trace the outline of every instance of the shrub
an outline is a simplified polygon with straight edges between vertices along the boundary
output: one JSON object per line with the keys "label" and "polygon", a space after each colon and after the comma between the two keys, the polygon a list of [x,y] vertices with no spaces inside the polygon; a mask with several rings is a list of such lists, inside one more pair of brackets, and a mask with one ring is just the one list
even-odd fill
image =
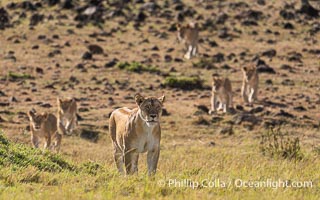
{"label": "shrub", "polygon": [[120,69],[129,71],[137,73],[145,72],[154,73],[160,73],[160,71],[157,67],[144,65],[138,62],[134,62],[130,63],[126,62],[121,62],[117,64],[117,67]]}
{"label": "shrub", "polygon": [[203,87],[203,81],[198,77],[182,77],[170,76],[166,78],[164,82],[164,85],[172,88],[177,88],[185,90],[200,89],[204,88]]}
{"label": "shrub", "polygon": [[197,68],[210,70],[211,69],[216,69],[216,67],[213,63],[212,59],[205,58],[201,58],[198,62],[194,63],[192,63],[193,67]]}
{"label": "shrub", "polygon": [[99,171],[101,171],[103,167],[99,164],[94,162],[85,162],[87,163],[83,163],[80,167],[81,171],[85,172],[92,175],[96,175]]}
{"label": "shrub", "polygon": [[8,73],[8,77],[9,79],[14,81],[15,80],[20,80],[29,79],[33,79],[35,78],[28,74],[21,74],[9,71],[11,72]]}
{"label": "shrub", "polygon": [[272,128],[264,134],[262,135],[261,139],[260,148],[261,152],[265,155],[268,155],[272,157],[278,157],[286,159],[294,160],[298,160],[302,159],[302,155],[300,146],[300,142],[298,137],[292,138],[289,137],[287,133],[285,134],[282,132],[280,127],[276,128]]}

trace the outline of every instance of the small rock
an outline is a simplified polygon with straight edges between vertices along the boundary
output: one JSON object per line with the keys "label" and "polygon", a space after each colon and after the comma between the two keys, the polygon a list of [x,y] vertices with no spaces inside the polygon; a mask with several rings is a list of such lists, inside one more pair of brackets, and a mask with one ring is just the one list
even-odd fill
{"label": "small rock", "polygon": [[144,22],[147,17],[148,16],[143,13],[145,12],[140,11],[136,17],[133,19],[137,22]]}
{"label": "small rock", "polygon": [[260,59],[257,60],[256,68],[257,66],[257,70],[259,73],[263,73],[276,74],[275,70],[268,65],[267,66],[266,62]]}
{"label": "small rock", "polygon": [[171,114],[164,108],[162,108],[162,116],[169,116]]}
{"label": "small rock", "polygon": [[229,17],[226,13],[221,13],[217,16],[216,20],[216,24],[224,24]]}
{"label": "small rock", "polygon": [[282,64],[280,67],[280,69],[285,70],[292,70],[292,67],[291,66],[286,64]]}
{"label": "small rock", "polygon": [[171,62],[172,61],[172,57],[169,55],[165,55],[164,59],[166,63],[167,62]]}
{"label": "small rock", "polygon": [[294,28],[293,24],[292,24],[289,22],[288,22],[284,24],[283,27],[284,29],[288,29],[293,30]]}
{"label": "small rock", "polygon": [[294,86],[295,84],[293,80],[289,79],[286,79],[282,81],[281,84],[287,86]]}
{"label": "small rock", "polygon": [[209,108],[207,106],[203,105],[198,105],[197,108],[199,110],[205,112],[203,113],[208,113],[209,112]]}
{"label": "small rock", "polygon": [[11,104],[4,102],[0,102],[0,107],[10,106],[9,105]]}
{"label": "small rock", "polygon": [[44,74],[44,72],[42,68],[38,67],[37,66],[35,70],[36,72],[36,73],[40,74]]}
{"label": "small rock", "polygon": [[88,130],[90,129],[82,129],[80,135],[80,137],[85,139],[90,140],[93,142],[97,142],[99,137],[99,132],[97,131],[93,131],[92,129]]}
{"label": "small rock", "polygon": [[6,122],[6,120],[4,120],[0,115],[0,123]]}
{"label": "small rock", "polygon": [[0,89],[0,97],[5,97],[7,95],[2,91]]}
{"label": "small rock", "polygon": [[104,65],[105,68],[109,68],[113,67],[117,64],[118,60],[119,59],[114,59],[108,62]]}
{"label": "small rock", "polygon": [[291,11],[286,10],[288,9],[285,9],[281,10],[279,14],[280,14],[280,16],[286,20],[293,20],[295,18],[295,14]]}
{"label": "small rock", "polygon": [[204,125],[209,126],[210,124],[206,119],[201,116],[200,116],[195,120],[194,119],[193,124],[196,125]]}
{"label": "small rock", "polygon": [[277,117],[283,117],[290,118],[294,118],[294,115],[291,114],[281,109],[280,112],[275,114],[274,116]]}
{"label": "small rock", "polygon": [[224,56],[224,54],[222,53],[218,53],[214,55],[213,54],[212,61],[216,63],[220,63],[225,61]]}
{"label": "small rock", "polygon": [[266,5],[265,0],[257,0],[257,4],[261,5],[262,6]]}
{"label": "small rock", "polygon": [[64,0],[61,5],[61,8],[66,9],[73,9],[74,7],[73,0]]}
{"label": "small rock", "polygon": [[216,145],[216,143],[212,141],[211,142],[210,141],[208,145],[211,146],[211,147]]}
{"label": "small rock", "polygon": [[268,49],[270,50],[265,50],[267,51],[262,52],[262,56],[265,56],[271,58],[275,56],[276,56],[277,53],[275,49]]}
{"label": "small rock", "polygon": [[236,105],[236,107],[235,108],[240,111],[243,111],[244,109],[245,108],[241,105]]}
{"label": "small rock", "polygon": [[98,45],[96,45],[92,44],[94,45],[89,45],[88,48],[91,54],[103,54],[104,52],[102,47]]}
{"label": "small rock", "polygon": [[224,135],[233,135],[234,134],[233,127],[231,126],[227,126],[229,127],[224,127],[219,130],[218,133]]}
{"label": "small rock", "polygon": [[303,112],[307,110],[305,107],[301,106],[296,106],[298,107],[294,107],[294,110],[301,112]]}
{"label": "small rock", "polygon": [[211,120],[212,123],[217,123],[222,121],[224,119],[222,117],[214,116],[213,116]]}
{"label": "small rock", "polygon": [[265,109],[261,106],[258,106],[258,107],[251,109],[249,112],[253,114],[258,113],[263,111]]}
{"label": "small rock", "polygon": [[13,96],[9,98],[9,102],[18,102],[18,99],[17,101],[16,97]]}
{"label": "small rock", "polygon": [[82,57],[82,59],[87,60],[91,60],[92,58],[92,54],[89,52],[85,52]]}
{"label": "small rock", "polygon": [[39,105],[42,107],[47,108],[51,108],[53,106],[51,104],[47,103],[43,103]]}
{"label": "small rock", "polygon": [[265,81],[266,85],[273,85],[273,83],[271,79],[268,79]]}
{"label": "small rock", "polygon": [[238,125],[242,123],[243,122],[249,122],[253,124],[257,124],[260,120],[255,116],[253,114],[247,113],[239,113],[234,116],[232,122],[233,120],[234,124],[237,124]]}
{"label": "small rock", "polygon": [[33,14],[30,19],[30,26],[35,26],[39,23],[43,21],[45,16],[41,14],[36,14],[38,13],[34,14]]}

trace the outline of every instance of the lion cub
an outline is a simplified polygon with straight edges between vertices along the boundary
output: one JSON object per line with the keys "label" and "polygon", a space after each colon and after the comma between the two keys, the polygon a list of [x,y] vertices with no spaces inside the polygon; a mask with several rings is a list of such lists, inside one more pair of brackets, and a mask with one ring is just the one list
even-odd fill
{"label": "lion cub", "polygon": [[30,123],[31,141],[34,147],[37,148],[39,147],[39,138],[44,138],[45,140],[44,145],[44,149],[46,149],[50,148],[51,140],[53,140],[54,141],[52,149],[57,151],[58,152],[59,152],[62,138],[62,136],[57,130],[57,119],[53,114],[49,114],[45,112],[41,114],[36,113],[33,109],[28,112],[28,118],[29,116]]}
{"label": "lion cub", "polygon": [[77,106],[76,102],[74,98],[69,98],[63,99],[57,98],[58,107],[58,111],[57,115],[59,127],[58,128],[60,133],[62,134],[71,135],[77,124],[78,124],[77,119]]}
{"label": "lion cub", "polygon": [[177,24],[178,37],[178,41],[184,43],[187,50],[186,55],[185,53],[184,58],[189,59],[191,59],[192,56],[196,56],[198,49],[198,45],[199,29],[197,23],[190,23],[182,27],[180,24]]}
{"label": "lion cub", "polygon": [[160,150],[160,140],[161,136],[160,119],[162,112],[162,108],[165,97],[163,96],[159,98],[153,97],[144,97],[139,94],[135,94],[135,101],[138,106],[139,107],[132,110],[125,107],[114,110],[110,116],[109,125],[109,130],[113,144],[114,150],[114,156],[115,162],[120,173],[124,174],[123,166],[124,168],[125,166],[126,174],[138,173],[138,162],[139,154],[147,152],[147,156],[148,174],[151,175],[156,173]]}
{"label": "lion cub", "polygon": [[209,112],[209,114],[211,114],[217,111],[217,102],[219,102],[219,109],[222,108],[224,113],[229,112],[230,110],[230,106],[231,108],[233,107],[232,96],[232,89],[230,80],[227,78],[222,78],[215,76],[213,76],[212,87],[211,110]]}
{"label": "lion cub", "polygon": [[242,69],[244,77],[243,78],[243,82],[241,91],[242,95],[242,97],[245,103],[249,103],[251,104],[255,101],[257,100],[258,89],[259,79],[256,67],[252,65],[253,66],[247,67],[243,67]]}

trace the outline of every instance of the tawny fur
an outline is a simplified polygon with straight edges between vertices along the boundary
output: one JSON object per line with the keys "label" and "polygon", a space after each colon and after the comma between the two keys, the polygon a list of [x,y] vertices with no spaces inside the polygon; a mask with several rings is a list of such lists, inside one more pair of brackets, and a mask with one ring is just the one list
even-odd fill
{"label": "tawny fur", "polygon": [[233,107],[233,103],[232,88],[230,80],[227,78],[225,78],[213,77],[212,86],[211,108],[212,109],[208,112],[211,114],[217,111],[218,110],[217,107],[218,101],[219,103],[219,108],[222,108],[224,113],[226,113],[230,111],[230,107],[231,109]]}
{"label": "tawny fur", "polygon": [[[125,107],[113,111],[110,117],[109,125],[109,129],[114,149],[114,156],[115,162],[120,173],[125,174],[132,174],[138,172],[138,162],[139,154],[147,152],[147,156],[148,174],[151,175],[156,172],[160,150],[160,140],[161,136],[160,119],[162,111],[162,105],[164,101],[164,95],[160,98],[150,97],[146,98],[138,94],[134,97],[138,107],[132,110]],[[125,167],[125,170],[122,168]]]}
{"label": "tawny fur", "polygon": [[198,45],[199,29],[197,24],[193,23],[190,23],[182,27],[179,23],[177,26],[178,36],[178,40],[184,44],[187,51],[185,55],[184,54],[184,58],[189,59],[197,55],[198,49]]}
{"label": "tawny fur", "polygon": [[257,101],[258,89],[259,79],[256,67],[255,66],[251,66],[249,67],[244,67],[242,68],[243,76],[243,80],[242,87],[241,91],[242,97],[245,103],[249,103],[251,104],[255,101]]}
{"label": "tawny fur", "polygon": [[[33,111],[29,111],[28,114],[30,122],[31,141],[33,145],[35,148],[39,148],[39,139],[43,138],[44,140],[44,149],[49,149],[49,148],[58,152],[59,152],[61,144],[62,136],[57,130],[57,119],[53,114],[49,114],[45,112],[40,114],[37,114],[37,113]],[[51,147],[51,141],[53,141],[53,145]]]}
{"label": "tawny fur", "polygon": [[63,99],[57,98],[58,110],[57,114],[58,122],[58,130],[60,133],[61,134],[67,135],[71,135],[76,127],[78,123],[77,120],[77,104],[75,100],[76,99],[70,98]]}

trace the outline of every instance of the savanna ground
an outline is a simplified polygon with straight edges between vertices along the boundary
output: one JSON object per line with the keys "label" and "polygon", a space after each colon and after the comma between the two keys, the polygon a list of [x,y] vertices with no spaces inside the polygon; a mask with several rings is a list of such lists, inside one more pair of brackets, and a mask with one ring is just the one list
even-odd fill
{"label": "savanna ground", "polygon": [[[76,21],[77,9],[61,9],[60,5],[48,6],[46,1],[32,1],[32,5],[15,1],[1,0],[0,4],[8,13],[10,20],[0,32],[0,92],[1,163],[0,178],[0,199],[142,199],[320,199],[320,137],[319,133],[320,107],[320,71],[319,18],[312,18],[298,12],[300,1],[265,1],[248,0],[208,1],[200,3],[189,0],[174,4],[170,1],[156,1],[158,6],[149,8],[144,4],[130,3],[121,10],[118,5],[111,6],[103,2],[96,14],[102,13],[103,21],[92,19]],[[167,113],[162,119],[161,152],[157,174],[152,179],[146,176],[146,155],[140,155],[138,176],[122,177],[117,172],[113,160],[113,151],[108,132],[108,118],[111,111],[119,106],[135,107],[133,96],[136,92],[154,96],[166,95],[165,109]],[[32,149],[28,129],[27,111],[33,107],[38,111],[56,112],[56,99],[58,97],[76,97],[78,104],[80,122],[75,134],[63,137],[61,153],[57,155]],[[209,116],[211,75],[216,73],[230,79],[233,85],[236,114]],[[243,105],[240,95],[242,76],[241,67],[251,63],[255,56],[274,69],[260,74],[259,102],[252,107]],[[185,22],[197,21],[201,29],[200,56],[191,60],[183,60],[183,45],[176,42],[175,23],[183,17]],[[223,183],[233,183],[239,179],[245,181],[287,180],[292,182],[299,181],[312,181],[312,187],[292,188],[257,187],[253,188],[237,187],[234,183],[223,187]],[[276,141],[271,140],[271,144],[261,145],[261,136],[269,132],[271,126],[281,126],[281,132],[287,135],[284,140],[299,138],[299,145],[287,144],[287,149],[276,148]],[[169,87],[167,77],[192,77],[202,83],[190,82],[189,90]],[[199,183],[205,180],[212,180],[216,185],[210,188],[204,185],[193,188],[185,185],[181,187],[170,185],[172,180]],[[92,44],[101,46],[104,53],[83,56]],[[89,4],[82,1],[75,1],[76,7]],[[120,69],[118,65],[128,62],[129,68]],[[133,62],[142,63],[142,69],[138,67]],[[263,146],[266,152],[261,152]]]}

